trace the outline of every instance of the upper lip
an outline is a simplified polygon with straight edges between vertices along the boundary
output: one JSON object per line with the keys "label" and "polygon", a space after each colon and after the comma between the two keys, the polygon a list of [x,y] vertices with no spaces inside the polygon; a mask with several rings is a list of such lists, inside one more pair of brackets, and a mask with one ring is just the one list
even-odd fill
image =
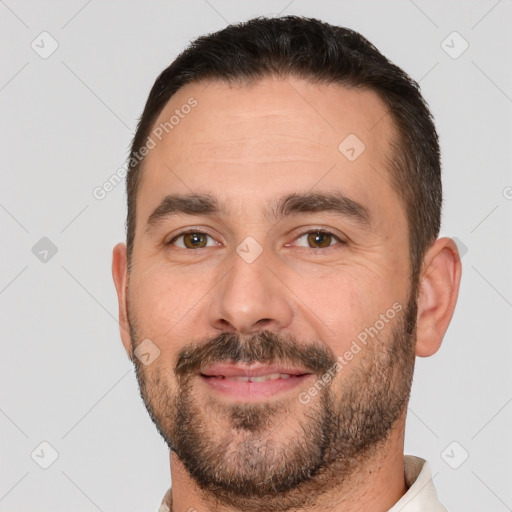
{"label": "upper lip", "polygon": [[299,368],[293,368],[282,365],[254,365],[248,366],[232,364],[215,364],[201,371],[201,374],[207,376],[218,376],[233,377],[242,376],[255,377],[279,373],[293,375],[298,375],[309,374],[312,372]]}

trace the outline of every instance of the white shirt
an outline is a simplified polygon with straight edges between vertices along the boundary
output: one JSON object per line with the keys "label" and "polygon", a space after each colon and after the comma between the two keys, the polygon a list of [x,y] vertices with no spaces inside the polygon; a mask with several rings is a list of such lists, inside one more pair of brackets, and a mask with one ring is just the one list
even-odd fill
{"label": "white shirt", "polygon": [[408,490],[402,497],[388,512],[447,512],[446,508],[439,502],[435,488],[433,484],[429,464],[423,459],[415,456],[405,455],[404,459],[405,479]]}
{"label": "white shirt", "polygon": [[[405,455],[404,458],[405,480],[407,491],[402,497],[388,512],[447,512],[446,508],[439,502],[435,488],[433,484],[429,464],[423,459],[415,456]],[[169,488],[166,493],[157,512],[170,512],[171,504],[171,488]]]}

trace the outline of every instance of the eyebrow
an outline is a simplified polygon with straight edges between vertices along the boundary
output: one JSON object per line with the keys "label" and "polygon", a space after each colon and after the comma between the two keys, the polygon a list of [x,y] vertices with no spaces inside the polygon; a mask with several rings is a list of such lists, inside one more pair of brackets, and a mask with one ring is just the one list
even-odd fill
{"label": "eyebrow", "polygon": [[[265,214],[272,222],[276,222],[288,216],[303,213],[330,212],[354,221],[362,227],[369,229],[372,225],[372,217],[367,207],[339,192],[310,192],[306,193],[292,193],[272,201]],[[148,218],[146,231],[172,217],[184,214],[194,216],[204,215],[211,216],[225,213],[218,200],[209,194],[172,194],[166,196]]]}

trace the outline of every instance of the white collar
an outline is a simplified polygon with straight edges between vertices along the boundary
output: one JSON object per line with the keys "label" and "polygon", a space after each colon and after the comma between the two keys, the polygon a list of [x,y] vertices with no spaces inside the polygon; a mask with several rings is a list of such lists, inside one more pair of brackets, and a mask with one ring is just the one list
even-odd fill
{"label": "white collar", "polygon": [[429,464],[424,459],[410,455],[404,455],[404,461],[405,479],[408,490],[402,497],[388,512],[447,512],[446,508],[439,502],[435,488],[433,484]]}

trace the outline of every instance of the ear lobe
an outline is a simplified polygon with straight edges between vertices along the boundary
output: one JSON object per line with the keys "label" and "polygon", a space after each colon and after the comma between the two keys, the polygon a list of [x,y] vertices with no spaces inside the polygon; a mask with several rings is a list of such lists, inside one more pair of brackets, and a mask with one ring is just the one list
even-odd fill
{"label": "ear lobe", "polygon": [[119,326],[122,343],[130,360],[133,360],[133,350],[131,342],[130,333],[127,310],[127,250],[125,244],[119,243],[113,248],[112,270],[112,274],[118,298],[119,318]]}
{"label": "ear lobe", "polygon": [[452,318],[457,300],[462,270],[460,256],[455,242],[450,238],[444,237],[435,241],[426,253],[420,278],[418,300],[416,355],[422,357],[432,356],[439,348]]}

